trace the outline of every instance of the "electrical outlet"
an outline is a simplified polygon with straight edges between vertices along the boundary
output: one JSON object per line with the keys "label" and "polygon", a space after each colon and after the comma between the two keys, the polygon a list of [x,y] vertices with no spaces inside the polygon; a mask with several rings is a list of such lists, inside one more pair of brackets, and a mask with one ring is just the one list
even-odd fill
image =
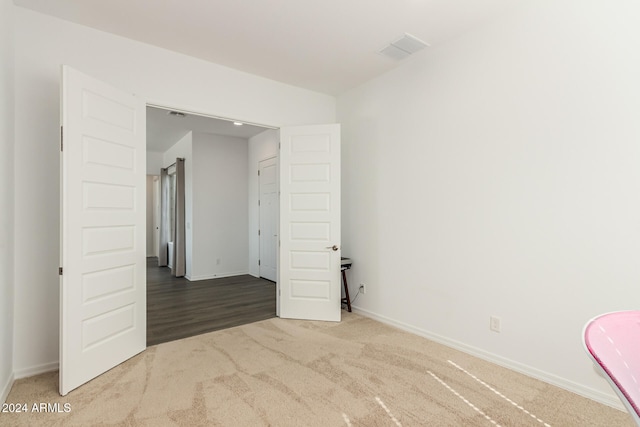
{"label": "electrical outlet", "polygon": [[366,285],[363,283],[361,283],[359,287],[359,292],[363,294],[366,294]]}
{"label": "electrical outlet", "polygon": [[490,330],[499,333],[501,332],[501,319],[498,317],[494,316],[490,316]]}

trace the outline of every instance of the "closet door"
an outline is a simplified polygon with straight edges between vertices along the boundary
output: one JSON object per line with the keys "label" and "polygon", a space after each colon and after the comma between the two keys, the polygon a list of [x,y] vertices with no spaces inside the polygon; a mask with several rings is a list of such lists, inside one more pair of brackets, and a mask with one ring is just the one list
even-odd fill
{"label": "closet door", "polygon": [[270,158],[259,162],[259,191],[260,195],[259,202],[259,272],[259,276],[275,282],[277,281],[277,275],[278,223],[278,193],[277,170],[277,163],[276,158]]}
{"label": "closet door", "polygon": [[280,229],[279,274],[280,316],[286,318],[337,321],[341,320],[340,237],[340,126],[336,124],[327,125],[287,127],[281,129],[281,141],[279,154],[280,192]]}
{"label": "closet door", "polygon": [[60,394],[63,395],[146,349],[146,241],[145,236],[146,152],[146,114],[144,102],[135,96],[112,87],[63,65],[61,92],[61,247],[60,328]]}

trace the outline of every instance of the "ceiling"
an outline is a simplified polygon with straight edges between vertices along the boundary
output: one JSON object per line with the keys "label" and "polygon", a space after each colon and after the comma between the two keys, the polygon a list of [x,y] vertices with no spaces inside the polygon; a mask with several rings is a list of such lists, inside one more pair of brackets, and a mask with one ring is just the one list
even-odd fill
{"label": "ceiling", "polygon": [[147,151],[164,152],[167,150],[190,131],[237,137],[247,139],[266,130],[268,128],[246,124],[239,126],[234,125],[232,121],[213,118],[186,113],[185,117],[179,117],[168,114],[170,110],[152,107],[147,107],[146,121]]}
{"label": "ceiling", "polygon": [[[288,84],[335,96],[393,68],[402,63],[379,54],[389,43],[408,33],[435,47],[488,19],[507,12],[516,3],[511,0],[162,0],[13,0],[17,5],[83,25],[195,57]],[[266,129],[252,125],[234,126],[232,122],[188,114],[182,118],[167,115],[167,110],[147,107],[147,149],[163,153],[189,131],[201,132],[248,138]],[[428,54],[429,48],[416,54]]]}
{"label": "ceiling", "polygon": [[[510,0],[161,0],[13,0],[16,5],[91,27],[292,85],[335,96],[391,69],[400,63],[377,53],[405,33],[409,33],[434,47],[466,31],[483,21],[504,13],[517,2]],[[429,54],[427,49],[416,55]]]}

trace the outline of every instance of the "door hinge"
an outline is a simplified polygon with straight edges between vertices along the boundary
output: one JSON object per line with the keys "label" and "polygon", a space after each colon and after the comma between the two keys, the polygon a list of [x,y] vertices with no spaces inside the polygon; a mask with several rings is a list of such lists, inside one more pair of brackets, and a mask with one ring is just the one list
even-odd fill
{"label": "door hinge", "polygon": [[63,151],[63,126],[61,126],[60,129],[60,150]]}
{"label": "door hinge", "polygon": [[261,230],[258,230],[258,234],[260,237],[261,233]]}
{"label": "door hinge", "polygon": [[279,141],[278,148],[281,149],[281,144]]}
{"label": "door hinge", "polygon": [[258,176],[260,176],[260,170],[258,170]]}
{"label": "door hinge", "polygon": [[258,202],[258,206],[261,206],[261,203],[259,199]]}
{"label": "door hinge", "polygon": [[258,261],[258,265],[260,266],[261,265],[261,261],[259,259]]}
{"label": "door hinge", "polygon": [[63,267],[59,267],[59,274],[60,276],[63,275]]}

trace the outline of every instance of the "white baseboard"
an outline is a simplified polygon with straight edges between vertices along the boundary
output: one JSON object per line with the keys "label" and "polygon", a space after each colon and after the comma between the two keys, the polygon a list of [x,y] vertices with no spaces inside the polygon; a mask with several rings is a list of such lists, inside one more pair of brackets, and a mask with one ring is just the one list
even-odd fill
{"label": "white baseboard", "polygon": [[242,271],[238,272],[235,272],[219,274],[209,275],[195,276],[191,276],[187,277],[189,281],[194,281],[205,280],[221,278],[238,276],[241,275],[248,275],[250,274],[246,271]]}
{"label": "white baseboard", "polygon": [[15,378],[16,380],[33,376],[49,372],[55,371],[59,369],[59,363],[60,362],[57,361],[48,363],[31,367],[18,370],[14,372]]}
{"label": "white baseboard", "polygon": [[15,374],[11,373],[6,382],[0,390],[0,403],[5,403],[9,393],[10,392],[12,387],[15,380],[14,375]]}
{"label": "white baseboard", "polygon": [[364,316],[398,328],[460,351],[536,379],[558,387],[622,411],[626,411],[622,403],[614,393],[608,394],[584,386],[555,375],[512,360],[494,354],[483,350],[413,326],[360,308],[352,305],[353,311]]}
{"label": "white baseboard", "polygon": [[58,370],[59,368],[59,362],[54,362],[27,368],[15,371],[11,374],[4,385],[0,389],[0,402],[5,403],[8,396],[15,381],[20,379]]}

